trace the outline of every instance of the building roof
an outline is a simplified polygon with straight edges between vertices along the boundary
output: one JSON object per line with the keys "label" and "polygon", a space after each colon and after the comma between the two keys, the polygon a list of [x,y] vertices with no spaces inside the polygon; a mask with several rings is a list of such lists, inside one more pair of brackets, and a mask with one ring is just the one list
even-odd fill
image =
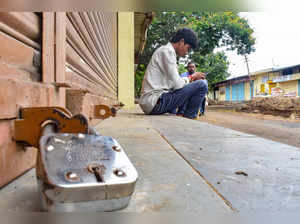
{"label": "building roof", "polygon": [[259,74],[266,73],[273,71],[275,70],[272,68],[266,68],[268,69],[264,69],[260,70],[250,73],[251,76],[254,76]]}
{"label": "building roof", "polygon": [[300,65],[300,64],[295,65],[291,66],[290,66],[278,68],[277,69],[273,69],[273,72],[276,72],[281,71],[287,69],[291,69],[297,67],[299,67]]}
{"label": "building roof", "polygon": [[219,82],[212,84],[217,87],[218,86],[222,86],[226,83],[238,83],[242,81],[247,81],[249,80],[249,76],[248,75],[244,75],[244,76],[235,77],[231,79],[229,79]]}

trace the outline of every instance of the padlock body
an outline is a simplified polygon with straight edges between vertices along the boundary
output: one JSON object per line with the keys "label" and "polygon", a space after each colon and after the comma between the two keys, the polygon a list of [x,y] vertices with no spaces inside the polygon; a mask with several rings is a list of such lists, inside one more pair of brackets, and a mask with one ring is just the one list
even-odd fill
{"label": "padlock body", "polygon": [[103,211],[112,211],[124,208],[128,205],[132,194],[133,194],[138,175],[136,170],[127,156],[123,149],[116,140],[110,137],[95,135],[73,134],[50,134],[40,138],[40,148],[37,165],[37,182],[43,210],[54,212]]}

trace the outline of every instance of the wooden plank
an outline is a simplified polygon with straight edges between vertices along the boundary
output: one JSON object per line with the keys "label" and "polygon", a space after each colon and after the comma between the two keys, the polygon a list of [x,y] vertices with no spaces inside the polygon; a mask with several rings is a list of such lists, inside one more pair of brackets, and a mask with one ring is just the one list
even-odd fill
{"label": "wooden plank", "polygon": [[55,24],[56,29],[55,42],[56,43],[55,48],[55,81],[60,83],[65,81],[65,73],[66,53],[66,13],[64,12],[56,12],[55,15]]}
{"label": "wooden plank", "polygon": [[55,69],[54,52],[54,39],[55,29],[54,31],[55,26],[54,21],[55,17],[53,16],[56,15],[52,12],[43,12],[43,34],[42,47],[43,45],[42,54],[42,69],[43,67],[42,76],[42,81],[46,83],[51,83],[55,81],[55,72],[54,67]]}

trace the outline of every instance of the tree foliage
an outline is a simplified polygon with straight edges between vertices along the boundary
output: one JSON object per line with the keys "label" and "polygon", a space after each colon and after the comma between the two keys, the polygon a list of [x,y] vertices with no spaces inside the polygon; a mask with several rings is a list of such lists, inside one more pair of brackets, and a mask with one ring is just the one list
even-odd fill
{"label": "tree foliage", "polygon": [[208,82],[208,86],[209,90],[212,90],[212,84],[221,81],[225,80],[230,74],[227,72],[229,63],[226,56],[223,52],[218,52],[216,53],[211,53],[204,56],[199,54],[197,56],[194,56],[194,61],[198,62],[200,65],[197,66],[197,71],[203,72],[207,73],[207,74],[206,78]]}
{"label": "tree foliage", "polygon": [[158,12],[148,31],[148,35],[145,49],[138,62],[146,67],[150,60],[152,55],[157,48],[168,43],[171,38],[178,29],[184,27],[188,27],[193,29],[197,33],[199,41],[198,47],[185,58],[180,60],[183,64],[191,60],[197,63],[198,70],[208,72],[209,74],[207,79],[210,85],[214,82],[223,81],[228,75],[227,71],[229,63],[224,53],[220,52],[215,54],[214,49],[223,47],[227,50],[236,50],[238,55],[247,55],[254,51],[255,38],[253,36],[253,30],[249,25],[247,20],[240,17],[237,13],[231,12]]}

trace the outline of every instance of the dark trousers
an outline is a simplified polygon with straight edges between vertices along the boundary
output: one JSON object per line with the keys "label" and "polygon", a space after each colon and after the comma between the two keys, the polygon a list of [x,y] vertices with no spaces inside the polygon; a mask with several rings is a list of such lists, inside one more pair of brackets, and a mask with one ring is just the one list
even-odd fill
{"label": "dark trousers", "polygon": [[202,103],[208,90],[207,82],[201,80],[197,80],[197,81],[190,83],[181,89],[166,93],[161,95],[158,102],[151,112],[150,114],[155,115],[167,113],[172,113],[177,108],[184,110],[183,115],[189,118],[193,118],[197,117],[200,106]]}

